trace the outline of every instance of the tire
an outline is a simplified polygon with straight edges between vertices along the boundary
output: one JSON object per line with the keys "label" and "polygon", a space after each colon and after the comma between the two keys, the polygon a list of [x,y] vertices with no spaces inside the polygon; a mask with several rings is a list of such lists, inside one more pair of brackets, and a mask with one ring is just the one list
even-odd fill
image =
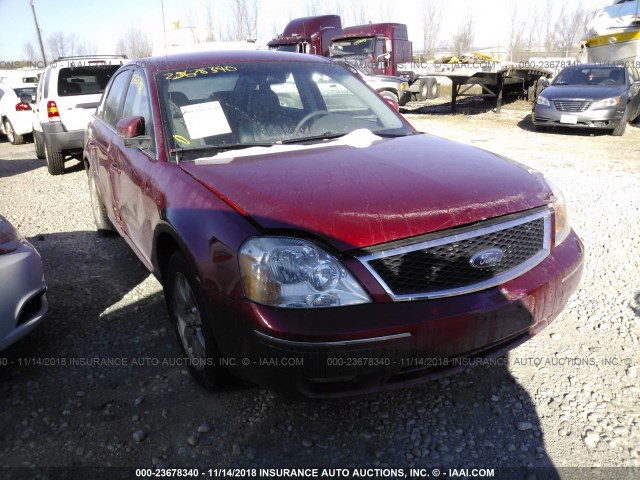
{"label": "tire", "polygon": [[527,88],[527,99],[529,102],[533,102],[536,100],[537,86],[537,81],[533,83]]}
{"label": "tire", "polygon": [[612,130],[611,135],[614,136],[623,136],[626,130],[627,125],[629,121],[629,109],[628,104],[624,112],[621,120],[619,124]]}
{"label": "tire", "polygon": [[45,146],[41,137],[41,133],[34,130],[33,133],[33,138],[35,150],[36,157],[39,159],[46,159]]}
{"label": "tire", "polygon": [[116,231],[107,214],[106,208],[98,192],[94,177],[90,170],[87,171],[88,181],[88,185],[92,209],[95,224],[98,235],[103,236],[109,236],[115,234]]}
{"label": "tire", "polygon": [[48,172],[52,175],[59,175],[64,173],[64,154],[60,151],[52,149],[48,142],[45,141],[45,157],[46,159]]}
{"label": "tire", "polygon": [[16,134],[12,124],[9,119],[5,119],[4,124],[4,129],[8,140],[11,144],[15,145],[19,145],[24,143],[23,135],[18,135]]}
{"label": "tire", "polygon": [[424,101],[428,99],[429,97],[429,92],[428,85],[426,79],[422,78],[418,80],[419,84],[419,88],[417,93],[415,95],[417,101]]}
{"label": "tire", "polygon": [[166,274],[163,278],[165,296],[171,320],[173,324],[177,338],[183,352],[188,360],[188,367],[191,374],[198,383],[208,390],[214,390],[221,387],[224,376],[224,372],[220,364],[220,356],[211,329],[210,313],[203,307],[207,305],[195,272],[182,253],[176,252],[171,257],[168,263]]}
{"label": "tire", "polygon": [[439,96],[439,85],[435,78],[432,78],[427,79],[428,98],[431,99],[437,99]]}

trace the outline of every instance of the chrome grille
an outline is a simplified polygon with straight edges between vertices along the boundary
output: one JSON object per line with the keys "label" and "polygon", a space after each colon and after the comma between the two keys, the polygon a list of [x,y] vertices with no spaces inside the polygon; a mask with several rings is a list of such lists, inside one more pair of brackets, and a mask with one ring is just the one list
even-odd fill
{"label": "chrome grille", "polygon": [[[404,247],[394,248],[358,258],[378,280],[395,301],[425,298],[435,298],[463,294],[498,285],[516,277],[531,269],[548,255],[550,248],[550,215],[548,209],[535,214],[496,224],[480,226],[476,229],[457,234],[453,233],[443,237]],[[480,252],[496,248],[502,250],[504,257],[494,266],[477,268],[471,265],[471,258]]]}
{"label": "chrome grille", "polygon": [[555,100],[554,103],[556,109],[560,111],[568,112],[577,113],[583,112],[589,109],[592,104],[592,101],[580,100]]}

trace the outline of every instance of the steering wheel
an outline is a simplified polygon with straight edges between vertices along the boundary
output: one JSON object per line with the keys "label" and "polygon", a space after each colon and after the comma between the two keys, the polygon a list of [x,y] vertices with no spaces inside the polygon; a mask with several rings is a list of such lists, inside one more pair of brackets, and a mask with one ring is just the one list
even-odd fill
{"label": "steering wheel", "polygon": [[618,84],[617,83],[617,81],[615,79],[611,78],[608,78],[604,80],[603,84],[608,85]]}
{"label": "steering wheel", "polygon": [[331,113],[323,110],[319,110],[310,113],[304,116],[297,124],[294,129],[293,133],[298,135],[302,129],[302,127],[312,119],[316,117],[329,115]]}

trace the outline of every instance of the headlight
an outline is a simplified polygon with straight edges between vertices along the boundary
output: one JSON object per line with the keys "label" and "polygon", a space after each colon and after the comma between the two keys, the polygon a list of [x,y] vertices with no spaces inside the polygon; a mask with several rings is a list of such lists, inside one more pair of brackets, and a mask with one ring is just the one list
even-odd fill
{"label": "headlight", "polygon": [[5,218],[0,215],[0,254],[4,254],[12,252],[18,248],[18,243],[22,238],[18,231],[14,228],[12,224],[8,222]]}
{"label": "headlight", "polygon": [[604,99],[594,103],[592,106],[593,109],[604,108],[615,107],[619,105],[620,105],[621,97],[617,96],[618,97]]}
{"label": "headlight", "polygon": [[545,97],[541,95],[538,95],[536,102],[539,105],[551,106],[550,101]]}
{"label": "headlight", "polygon": [[555,245],[556,247],[562,243],[568,236],[571,230],[565,198],[560,189],[555,186],[552,182],[547,179],[544,179],[552,191],[553,197],[553,201],[551,205],[555,214]]}
{"label": "headlight", "polygon": [[408,83],[404,82],[402,82],[401,85],[401,91],[405,92],[408,88]]}
{"label": "headlight", "polygon": [[334,307],[370,303],[371,299],[353,276],[341,264],[336,258],[311,242],[294,238],[278,237],[255,237],[246,241],[240,250],[240,271],[246,295],[250,299],[258,303],[270,306],[288,308],[311,308]]}

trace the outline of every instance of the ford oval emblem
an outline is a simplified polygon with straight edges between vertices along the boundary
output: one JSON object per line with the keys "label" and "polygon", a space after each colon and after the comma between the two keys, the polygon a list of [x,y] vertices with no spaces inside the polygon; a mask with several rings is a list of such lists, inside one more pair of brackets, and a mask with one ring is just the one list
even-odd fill
{"label": "ford oval emblem", "polygon": [[497,248],[491,248],[476,253],[470,258],[469,263],[473,268],[490,268],[496,265],[503,259],[504,253],[501,249]]}

